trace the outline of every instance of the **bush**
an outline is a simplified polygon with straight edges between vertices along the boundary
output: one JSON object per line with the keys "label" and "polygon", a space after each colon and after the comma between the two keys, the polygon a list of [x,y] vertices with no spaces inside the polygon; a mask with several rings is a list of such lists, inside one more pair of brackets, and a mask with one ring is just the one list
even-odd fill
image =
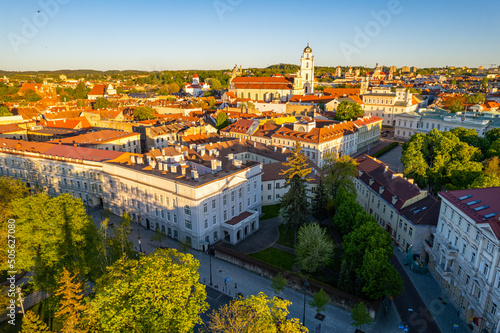
{"label": "bush", "polygon": [[394,148],[400,144],[398,142],[394,142],[392,143],[386,147],[375,153],[371,155],[372,157],[377,158],[383,155]]}

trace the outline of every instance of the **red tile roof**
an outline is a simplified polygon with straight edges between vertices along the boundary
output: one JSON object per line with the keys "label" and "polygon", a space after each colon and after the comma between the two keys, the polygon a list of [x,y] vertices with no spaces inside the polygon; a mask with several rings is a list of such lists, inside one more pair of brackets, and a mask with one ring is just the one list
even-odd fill
{"label": "red tile roof", "polygon": [[88,95],[93,95],[104,96],[105,92],[106,85],[102,84],[98,84],[94,85],[90,92],[89,91]]}
{"label": "red tile roof", "polygon": [[342,122],[344,123],[332,124],[332,125],[320,128],[315,128],[307,132],[303,132],[295,131],[285,126],[282,127],[278,130],[271,136],[274,138],[282,138],[304,142],[319,143],[334,140],[343,136],[346,135],[352,134],[358,131],[357,127],[351,122]]}
{"label": "red tile roof", "polygon": [[[479,225],[488,225],[496,236],[500,241],[500,187],[493,187],[489,188],[469,189],[464,190],[448,191],[439,192],[439,196],[448,201],[458,209],[472,219]],[[485,208],[476,210],[484,206]]]}
{"label": "red tile roof", "polygon": [[242,213],[225,222],[227,224],[231,225],[235,225],[239,223],[250,216],[254,214],[247,212],[246,211]]}
{"label": "red tile roof", "polygon": [[236,89],[293,89],[293,81],[290,79],[282,77],[235,77],[231,82]]}
{"label": "red tile roof", "polygon": [[134,133],[121,131],[111,130],[101,130],[103,131],[91,132],[71,137],[49,141],[53,143],[72,144],[92,145],[97,144],[104,143],[118,139],[128,137],[132,137],[140,135],[139,133]]}

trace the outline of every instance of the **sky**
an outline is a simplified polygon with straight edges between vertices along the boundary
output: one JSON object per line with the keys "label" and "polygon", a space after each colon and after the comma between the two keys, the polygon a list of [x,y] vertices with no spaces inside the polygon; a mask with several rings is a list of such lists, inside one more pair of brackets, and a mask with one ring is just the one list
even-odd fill
{"label": "sky", "polygon": [[150,71],[189,69],[228,69],[237,64],[244,68],[265,66],[281,63],[299,64],[302,51],[308,42],[314,53],[316,66],[360,66],[375,67],[376,63],[383,65],[430,67],[452,66],[489,67],[493,64],[500,65],[500,36],[497,31],[500,20],[500,1],[494,0],[419,0],[361,0],[343,1],[201,0],[181,1],[159,0],[128,1],[106,0],[35,0],[13,1],[1,0],[0,5],[0,69],[13,71],[75,69],[118,70],[132,69]]}

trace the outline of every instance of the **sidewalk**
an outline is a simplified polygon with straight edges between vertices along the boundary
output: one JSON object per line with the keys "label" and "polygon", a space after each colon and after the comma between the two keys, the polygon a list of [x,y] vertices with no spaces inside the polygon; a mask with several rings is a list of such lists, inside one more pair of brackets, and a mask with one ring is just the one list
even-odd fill
{"label": "sidewalk", "polygon": [[[269,296],[274,296],[271,286],[271,280],[251,272],[220,259],[212,257],[212,276],[213,286],[230,296],[234,296],[239,292],[245,296],[250,295],[255,295],[262,291]],[[306,326],[310,332],[315,333],[320,323],[322,333],[343,333],[354,332],[355,328],[351,324],[351,313],[329,304],[323,313],[326,318],[322,321],[315,319],[316,311],[308,303],[312,299],[311,295],[306,295]],[[402,330],[398,329],[399,317],[396,310],[392,308],[384,316],[382,306],[376,317],[377,321],[371,325],[361,329],[368,333],[400,333]],[[279,296],[292,302],[288,309],[290,313],[288,317],[297,318],[302,322],[304,313],[304,293],[286,287]],[[201,283],[210,284],[209,254],[191,249],[187,251],[200,261],[199,275]],[[159,246],[159,242],[150,241],[153,231],[140,227],[140,231],[142,250],[147,253],[153,252]],[[162,241],[162,246],[179,249],[180,243],[172,239],[168,238]],[[137,237],[138,233],[137,224],[132,224],[133,229],[131,235],[135,248],[138,249]],[[92,215],[97,225],[100,220],[99,211],[93,210]],[[110,219],[110,223],[119,223],[119,216],[113,215]],[[229,277],[226,291],[224,280]]]}
{"label": "sidewalk", "polygon": [[[432,315],[436,323],[443,333],[470,333],[471,331],[461,319],[457,316],[458,310],[451,302],[445,302],[448,304],[444,304],[439,298],[446,299],[448,296],[441,288],[430,273],[426,274],[418,274],[410,271],[409,266],[404,266],[403,262],[406,256],[399,248],[395,248],[394,251],[395,256],[403,266],[415,288],[420,295],[423,301]],[[458,324],[459,328],[455,331],[453,329],[454,324]]]}

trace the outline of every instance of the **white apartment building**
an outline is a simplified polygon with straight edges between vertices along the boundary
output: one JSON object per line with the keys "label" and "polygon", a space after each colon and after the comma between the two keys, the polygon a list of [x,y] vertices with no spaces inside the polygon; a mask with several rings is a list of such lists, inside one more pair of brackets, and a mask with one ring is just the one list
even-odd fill
{"label": "white apartment building", "polygon": [[500,128],[500,113],[492,112],[463,112],[451,113],[442,109],[420,109],[420,110],[403,114],[396,115],[395,119],[396,123],[394,136],[399,139],[408,140],[413,134],[420,133],[428,134],[433,128],[442,131],[448,131],[458,127],[462,127],[466,129],[474,129],[480,137],[484,137],[485,133],[494,128]]}
{"label": "white apartment building", "polygon": [[[396,116],[405,113],[417,110],[418,108],[418,101],[413,98],[412,94],[403,87],[396,87],[396,92],[391,92],[391,88],[385,88],[381,87],[372,89],[369,93],[362,94],[362,99],[364,106],[365,115],[379,117],[383,119],[383,125],[392,126],[396,126]],[[362,87],[362,92],[366,91],[366,87]]]}
{"label": "white apartment building", "polygon": [[414,254],[422,254],[425,241],[430,239],[436,227],[439,208],[439,203],[437,199],[429,195],[426,190],[421,190],[417,185],[413,184],[413,180],[404,178],[403,174],[395,173],[384,163],[367,155],[363,155],[357,159],[358,165],[358,174],[354,179],[357,195],[357,201],[366,211],[373,215],[381,227],[385,229],[392,237],[396,245],[403,251],[407,251],[411,245]]}
{"label": "white apartment building", "polygon": [[474,189],[440,192],[439,195],[442,200],[439,217],[439,221],[433,242],[425,243],[425,249],[428,254],[429,268],[442,287],[459,310],[460,318],[468,324],[475,333],[483,332],[494,333],[500,333],[500,213],[500,187],[490,188]]}
{"label": "white apartment building", "polygon": [[104,205],[120,216],[126,210],[133,220],[150,229],[159,229],[169,236],[190,243],[193,248],[204,249],[208,242],[213,243],[221,239],[234,244],[258,230],[261,207],[261,183],[262,167],[261,163],[235,159],[233,155],[224,156],[214,147],[206,153],[185,147],[165,148],[144,155],[53,144],[0,139],[0,176],[12,176],[24,180],[31,188],[38,187],[54,196],[65,192],[80,198],[88,206]]}

